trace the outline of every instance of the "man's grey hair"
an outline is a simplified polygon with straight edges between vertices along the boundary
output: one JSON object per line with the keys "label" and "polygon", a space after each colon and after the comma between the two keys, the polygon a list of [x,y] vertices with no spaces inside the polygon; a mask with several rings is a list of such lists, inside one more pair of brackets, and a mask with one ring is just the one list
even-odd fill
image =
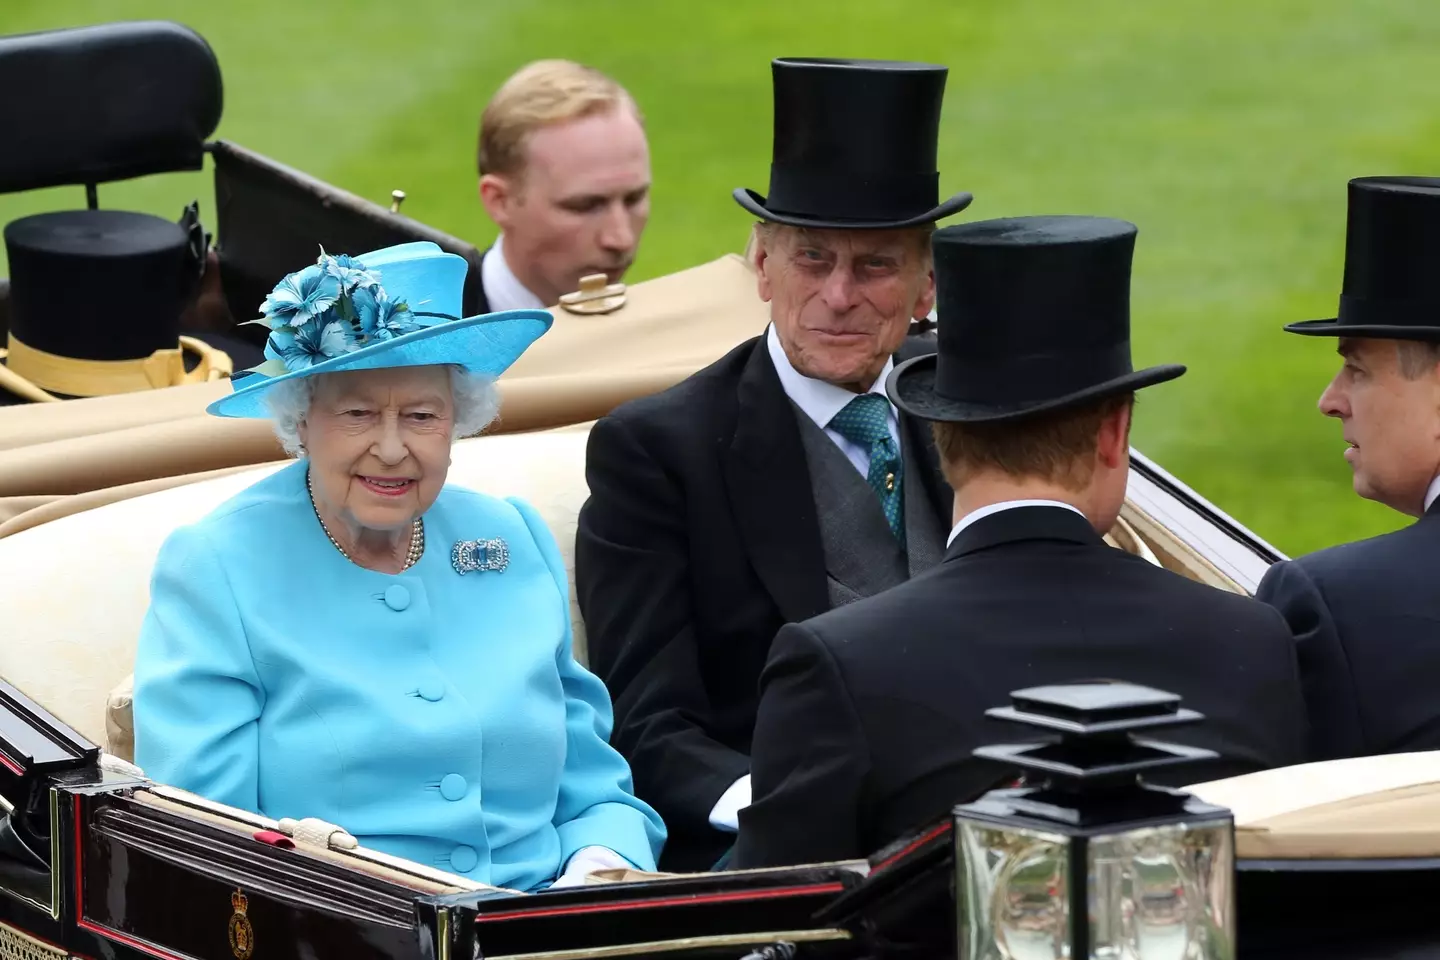
{"label": "man's grey hair", "polygon": [[[461,365],[449,364],[453,411],[452,440],[476,435],[494,420],[499,408],[499,396],[494,380],[469,374]],[[285,452],[292,457],[302,456],[304,452],[299,433],[300,424],[304,421],[313,398],[316,382],[328,373],[297,378],[277,384],[266,392],[265,402],[270,411],[273,429]]]}
{"label": "man's grey hair", "polygon": [[1432,372],[1440,362],[1440,343],[1424,341],[1398,340],[1397,344],[1399,367],[1402,376],[1408,380],[1416,380],[1428,373]]}

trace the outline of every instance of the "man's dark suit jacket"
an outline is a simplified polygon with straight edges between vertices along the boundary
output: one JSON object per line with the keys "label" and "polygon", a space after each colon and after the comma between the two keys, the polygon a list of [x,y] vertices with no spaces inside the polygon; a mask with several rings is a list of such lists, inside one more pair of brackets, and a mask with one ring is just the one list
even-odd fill
{"label": "man's dark suit jacket", "polygon": [[1439,500],[1421,519],[1404,529],[1367,540],[1341,545],[1272,566],[1258,587],[1257,596],[1282,612],[1296,638],[1310,719],[1312,759],[1324,759],[1440,749],[1440,699],[1435,690],[1440,671],[1440,505]]}
{"label": "man's dark suit jacket", "polygon": [[[631,764],[637,794],[658,809],[669,831],[662,864],[673,870],[707,870],[729,848],[734,836],[715,830],[707,819],[717,800],[733,782],[748,773],[759,676],[776,631],[786,622],[803,620],[829,609],[821,534],[796,414],[781,385],[762,335],[667,391],[626,403],[596,423],[589,437],[586,475],[591,496],[578,516],[575,589],[587,632],[590,666],[606,683],[616,706],[613,742]],[[942,476],[927,424],[901,414],[899,429],[928,468],[926,484],[938,522],[948,529],[954,496]],[[896,361],[935,350],[934,335],[912,336],[897,354]]]}
{"label": "man's dark suit jacket", "polygon": [[1180,785],[1296,763],[1304,757],[1304,709],[1293,643],[1282,619],[1262,603],[1195,583],[1106,544],[1079,513],[1055,506],[1015,507],[984,517],[960,532],[939,567],[881,594],[780,631],[765,669],[752,755],[753,804],[742,812],[732,869],[863,857],[1015,775],[971,754],[977,746],[1043,739],[1043,731],[988,719],[983,711],[1008,704],[1013,690],[1046,684],[1101,679],[1131,681],[1182,695],[1182,704],[1206,715],[1202,723],[1155,731],[1156,737],[1218,750],[1219,760],[1186,766],[1154,781]]}

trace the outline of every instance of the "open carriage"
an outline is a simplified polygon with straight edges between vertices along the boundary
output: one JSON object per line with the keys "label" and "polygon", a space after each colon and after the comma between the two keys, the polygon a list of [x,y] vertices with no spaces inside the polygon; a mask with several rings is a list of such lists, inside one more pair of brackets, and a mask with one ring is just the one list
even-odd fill
{"label": "open carriage", "polygon": [[[600,872],[583,888],[527,895],[485,887],[456,875],[363,849],[339,824],[269,820],[149,781],[131,766],[129,677],[155,556],[165,536],[284,463],[268,462],[163,478],[163,489],[94,491],[110,501],[91,506],[83,493],[51,502],[57,513],[0,539],[0,605],[7,625],[0,652],[0,796],[9,815],[0,831],[0,952],[4,959],[72,956],[249,957],[680,957],[809,956],[813,957],[946,956],[956,948],[957,891],[965,889],[952,827],[942,823],[866,861],[684,876]],[[1217,787],[1216,796],[1241,815],[1238,930],[1242,957],[1402,957],[1430,946],[1425,898],[1440,887],[1440,846],[1434,831],[1418,832],[1411,804],[1440,779],[1440,757],[1421,757],[1403,772],[1354,766],[1321,778],[1304,768]],[[585,662],[585,631],[573,600],[573,550],[578,512],[587,495],[583,462],[590,423],[616,402],[702,365],[765,325],[758,311],[748,331],[703,321],[694,296],[743,302],[751,277],[738,257],[682,274],[634,286],[625,305],[607,316],[558,315],[545,339],[554,374],[537,365],[503,403],[524,417],[546,400],[545,425],[458,441],[449,482],[531,501],[558,539],[570,580],[576,655]],[[1127,500],[1110,539],[1114,546],[1221,589],[1249,593],[1278,553],[1136,451]],[[645,364],[620,384],[566,368],[563,360],[628,339]],[[1195,897],[1178,894],[1148,906],[1173,926],[1195,916]],[[677,326],[689,332],[668,355],[645,337]],[[1041,936],[1030,950],[992,956],[1055,956]],[[1349,928],[1348,937],[1313,922],[1317,913]],[[1026,922],[1038,924],[1055,912],[1036,903]],[[1301,834],[1277,847],[1273,823]],[[1185,946],[1157,956],[1210,957]],[[1357,842],[1350,825],[1358,810],[1364,821]],[[1312,804],[1321,798],[1319,847]]]}
{"label": "open carriage", "polygon": [[[682,876],[601,872],[580,888],[522,895],[362,848],[339,824],[269,820],[150,781],[132,765],[128,678],[156,551],[167,534],[282,464],[267,424],[208,419],[202,408],[230,387],[222,379],[120,395],[0,408],[0,679],[0,959],[79,957],[326,958],[872,956],[1071,956],[1044,925],[1057,906],[1053,886],[1017,887],[1010,901],[1018,934],[996,951],[967,953],[958,943],[960,922],[981,912],[947,820],[861,862]],[[1440,762],[1421,756],[1394,765],[1354,764],[1335,772],[1279,771],[1201,791],[1236,810],[1239,865],[1220,864],[1239,877],[1238,927],[1241,956],[1401,957],[1439,950],[1427,901],[1440,887],[1438,834],[1405,828],[1431,811]],[[335,253],[425,238],[469,259],[477,283],[479,254],[469,245],[233,145],[203,142],[219,120],[219,73],[201,39],[171,24],[132,24],[0,41],[0,80],[12,40],[60,71],[71,56],[164,61],[214,82],[191,87],[171,120],[136,136],[100,121],[118,100],[85,102],[76,140],[0,157],[0,190],[79,184],[214,164],[219,221],[218,270],[227,309],[247,318],[273,282],[323,244]],[[621,401],[663,389],[763,330],[768,318],[745,259],[735,255],[635,286],[604,313],[558,305],[555,327],[503,377],[499,429],[456,445],[450,482],[533,502],[558,539],[571,577],[576,516],[587,494],[583,469],[587,426]],[[1219,589],[1250,593],[1279,553],[1136,451],[1127,499],[1111,544]],[[1187,935],[1116,949],[1110,956],[1212,957],[1190,929],[1208,914],[1183,883],[1144,907],[1166,932],[1183,927]],[[584,627],[571,601],[578,659],[585,661]],[[76,156],[108,158],[100,165],[74,166]]]}

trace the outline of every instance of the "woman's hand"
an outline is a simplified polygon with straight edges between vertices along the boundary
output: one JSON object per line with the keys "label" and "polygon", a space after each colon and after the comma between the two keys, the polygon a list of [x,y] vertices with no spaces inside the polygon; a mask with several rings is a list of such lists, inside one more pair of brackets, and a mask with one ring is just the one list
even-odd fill
{"label": "woman's hand", "polygon": [[589,846],[581,849],[572,856],[561,875],[551,885],[549,890],[582,885],[587,875],[594,871],[604,869],[628,869],[634,867],[626,859],[608,848],[600,846]]}

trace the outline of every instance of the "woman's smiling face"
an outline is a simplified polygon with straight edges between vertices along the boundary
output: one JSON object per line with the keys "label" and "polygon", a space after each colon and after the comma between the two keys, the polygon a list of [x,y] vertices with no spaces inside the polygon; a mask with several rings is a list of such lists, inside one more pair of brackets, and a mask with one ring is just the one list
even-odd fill
{"label": "woman's smiling face", "polygon": [[454,420],[454,402],[449,371],[445,366],[419,366],[340,372],[318,376],[307,413],[298,432],[310,462],[314,495],[323,515],[340,522],[356,537],[367,531],[401,532],[434,503],[445,482],[450,462]]}

